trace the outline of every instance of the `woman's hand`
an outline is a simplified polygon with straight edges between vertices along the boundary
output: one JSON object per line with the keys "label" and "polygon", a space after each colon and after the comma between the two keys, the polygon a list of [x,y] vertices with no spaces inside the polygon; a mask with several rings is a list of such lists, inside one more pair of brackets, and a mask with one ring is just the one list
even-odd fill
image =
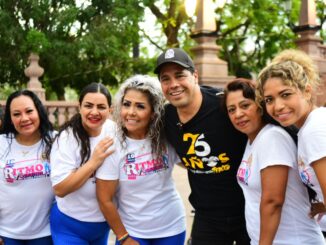
{"label": "woman's hand", "polygon": [[318,215],[317,217],[317,221],[320,221],[323,216],[324,214],[325,216],[326,210],[325,204],[321,202],[316,202],[318,203],[312,203],[311,205],[311,209],[309,214],[311,218],[313,218],[317,215]]}
{"label": "woman's hand", "polygon": [[78,189],[85,184],[94,173],[102,164],[105,158],[112,154],[113,150],[107,150],[113,144],[113,140],[107,136],[99,142],[95,147],[91,157],[89,160],[75,171],[71,172],[71,174],[62,181],[54,186],[54,191],[56,196],[63,197],[73,192]]}
{"label": "woman's hand", "polygon": [[129,236],[122,244],[125,245],[139,245],[141,244],[137,241],[133,239]]}
{"label": "woman's hand", "polygon": [[[322,199],[326,200],[326,178],[325,174],[326,168],[326,157],[324,157],[320,159],[311,163],[312,168],[313,168],[319,183],[323,196],[318,198],[324,198]],[[310,217],[314,217],[318,214],[317,220],[319,221],[321,218],[326,212],[326,210],[325,203],[319,202],[315,203],[311,203],[311,208]]]}
{"label": "woman's hand", "polygon": [[111,145],[112,147],[113,143],[113,139],[108,137],[106,137],[100,141],[95,147],[90,160],[93,164],[93,166],[95,170],[101,166],[105,158],[112,154],[114,150],[112,149],[108,150]]}

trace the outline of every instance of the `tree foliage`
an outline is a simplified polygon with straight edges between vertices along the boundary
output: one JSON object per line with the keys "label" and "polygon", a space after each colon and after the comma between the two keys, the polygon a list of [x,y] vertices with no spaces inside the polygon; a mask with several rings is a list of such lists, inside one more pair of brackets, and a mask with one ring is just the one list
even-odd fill
{"label": "tree foliage", "polygon": [[179,47],[180,41],[181,32],[181,28],[183,24],[188,23],[189,18],[187,16],[185,11],[184,0],[166,0],[162,2],[153,0],[144,0],[143,2],[144,6],[148,7],[156,18],[158,22],[162,27],[162,31],[166,37],[167,41],[166,43],[166,47],[160,47],[159,45],[155,45],[161,49],[168,47]]}
{"label": "tree foliage", "polygon": [[[21,87],[25,85],[27,80],[23,73],[29,53],[34,52],[40,54],[40,65],[46,70],[42,80],[48,96],[53,91],[59,98],[63,98],[65,87],[69,86],[78,90],[90,82],[95,81],[114,86],[132,74],[139,73],[147,73],[153,70],[155,58],[141,58],[139,44],[146,38],[160,50],[170,47],[176,47],[181,46],[187,50],[195,44],[189,36],[194,23],[192,18],[187,17],[185,11],[184,0],[87,0],[83,1],[71,0],[24,0],[16,1],[0,0],[0,84],[8,84],[12,87]],[[248,76],[250,72],[257,72],[264,66],[269,59],[282,49],[294,46],[295,35],[291,29],[291,24],[297,24],[299,14],[300,0],[293,0],[291,12],[286,12],[283,5],[284,0],[232,0],[222,9],[216,9],[217,32],[218,36],[217,42],[222,48],[220,57],[228,62],[230,72],[238,76]],[[147,24],[160,26],[162,33],[156,39],[152,38],[152,34],[140,29],[138,24],[144,20],[144,11],[147,7],[156,18],[157,22]],[[325,5],[324,0],[317,0],[317,12],[320,23],[325,25]],[[325,42],[325,29],[321,28],[320,34]]]}
{"label": "tree foliage", "polygon": [[[217,11],[220,17],[217,23],[218,29],[218,42],[223,48],[221,54],[222,58],[228,62],[230,72],[235,75],[245,77],[250,77],[250,72],[256,72],[264,66],[268,60],[276,53],[285,48],[294,47],[294,43],[295,35],[289,27],[289,18],[293,17],[295,20],[298,16],[297,14],[292,16],[284,10],[283,0],[273,0],[269,1],[261,0],[236,0],[224,7],[222,11]],[[293,4],[293,8],[298,9],[298,5]],[[297,13],[297,11],[292,11],[292,13]]]}
{"label": "tree foliage", "polygon": [[[294,27],[298,24],[301,0],[292,0],[292,6],[291,10],[285,10],[284,0],[272,0],[268,1],[262,0],[234,0],[231,4],[226,5],[222,11],[220,10],[216,12],[220,17],[217,22],[218,30],[218,42],[223,48],[221,54],[222,58],[228,62],[230,72],[235,75],[240,76],[250,77],[249,72],[257,72],[277,53],[284,49],[295,47],[295,41],[298,37],[293,31]],[[325,6],[322,0],[317,0],[317,4],[320,21],[322,21],[320,12],[325,10]]]}
{"label": "tree foliage", "polygon": [[43,86],[47,88],[47,93],[54,91],[59,97],[63,99],[64,87],[68,85],[77,89],[92,81],[101,81],[105,84],[113,85],[133,73],[151,69],[144,60],[134,59],[131,55],[134,37],[138,34],[138,30],[135,26],[143,17],[143,8],[139,6],[139,2],[132,0],[101,0],[79,1],[83,4],[79,5],[73,0],[26,0],[14,1],[0,0],[0,83],[10,83],[10,85],[19,87],[26,83],[26,78],[23,73],[29,53],[34,52],[39,53],[41,58],[40,63],[46,72],[43,78]]}
{"label": "tree foliage", "polygon": [[325,42],[326,40],[326,1],[324,0],[316,0],[317,15],[319,20],[320,28],[320,36]]}
{"label": "tree foliage", "polygon": [[[221,9],[216,9],[216,13],[217,35],[218,35],[217,44],[222,47],[220,57],[228,62],[230,73],[237,76],[250,77],[252,72],[257,72],[277,53],[283,49],[296,46],[294,42],[297,37],[293,32],[291,28],[298,23],[300,8],[300,0],[292,0],[292,9],[289,11],[285,11],[284,0],[232,0]],[[188,21],[184,13],[183,1],[171,0],[157,1],[147,0],[145,5],[149,7],[157,19],[167,37],[166,47],[175,46],[181,46],[188,50],[189,48],[189,38],[180,40],[184,33],[181,26],[186,26],[186,32],[190,33],[192,23]],[[325,22],[325,4],[323,0],[316,0],[317,4],[317,13],[321,23]],[[171,27],[175,36],[180,38],[169,39],[168,32],[164,29],[168,27],[167,23],[171,23]],[[321,36],[325,41],[325,35],[322,29]],[[161,3],[163,7],[159,8],[157,2]],[[179,9],[175,6],[179,4]]]}

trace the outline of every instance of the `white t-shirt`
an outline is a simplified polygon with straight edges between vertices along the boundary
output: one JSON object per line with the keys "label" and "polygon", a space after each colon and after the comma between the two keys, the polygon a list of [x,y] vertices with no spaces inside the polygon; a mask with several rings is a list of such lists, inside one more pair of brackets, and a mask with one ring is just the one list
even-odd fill
{"label": "white t-shirt", "polygon": [[[88,180],[77,190],[69,194],[62,198],[56,196],[58,207],[61,212],[77,220],[88,222],[103,222],[105,219],[100,210],[96,196],[95,175],[94,175]],[[62,132],[58,139],[53,144],[50,157],[52,165],[51,179],[53,187],[54,186],[59,183],[69,176],[74,171],[80,167],[81,160],[80,151],[80,147],[73,134],[71,128],[67,131]],[[90,137],[91,155],[95,147],[105,136],[113,137],[115,130],[115,123],[108,119],[103,126],[100,135],[95,137]]]}
{"label": "white t-shirt", "polygon": [[40,142],[30,146],[21,145],[13,138],[10,146],[10,140],[4,135],[0,135],[0,227],[0,236],[3,236],[16,239],[32,239],[44,237],[50,235],[49,218],[49,214],[51,206],[54,200],[54,196],[50,179],[50,165],[47,159],[43,159],[44,144]]}
{"label": "white t-shirt", "polygon": [[[311,166],[311,163],[320,159],[326,156],[326,108],[321,107],[312,111],[307,118],[304,124],[300,129],[298,133],[298,154],[299,170],[301,179],[305,184],[309,185],[312,189],[316,191],[318,199],[323,202],[324,200],[322,192],[320,185],[313,169]],[[322,230],[326,231],[326,218],[325,215],[320,223]]]}
{"label": "white t-shirt", "polygon": [[119,180],[119,184],[116,195],[118,210],[121,218],[128,232],[133,236],[141,238],[155,238],[171,236],[178,234],[185,231],[185,213],[181,198],[177,192],[171,175],[174,164],[180,162],[180,160],[171,146],[167,146],[167,150],[162,158],[155,158],[151,152],[151,142],[147,139],[137,140],[126,138],[127,149],[123,148],[118,141],[115,147],[116,151],[106,159],[102,166],[98,170],[96,174],[97,178],[105,180]]}
{"label": "white t-shirt", "polygon": [[250,146],[248,141],[242,162],[238,169],[237,178],[245,197],[245,215],[248,233],[251,239],[251,244],[255,245],[259,243],[260,227],[260,206],[262,190],[261,183],[261,170],[269,166],[282,165],[289,167],[288,181],[286,191],[285,201],[283,205],[280,223],[272,245],[292,245],[296,244],[313,245],[325,244],[321,231],[316,221],[308,217],[310,206],[306,189],[300,180],[296,160],[296,145],[289,135],[281,128],[275,125],[267,124],[259,133]]}

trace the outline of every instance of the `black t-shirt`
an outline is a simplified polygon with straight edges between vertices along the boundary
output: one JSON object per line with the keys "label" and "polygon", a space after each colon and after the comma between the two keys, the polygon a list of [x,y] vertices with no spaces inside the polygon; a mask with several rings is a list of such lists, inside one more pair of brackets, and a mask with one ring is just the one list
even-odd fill
{"label": "black t-shirt", "polygon": [[221,217],[244,216],[244,200],[242,192],[237,182],[236,177],[237,170],[242,158],[246,142],[246,136],[235,130],[223,108],[221,102],[222,98],[216,94],[217,90],[212,88],[202,88],[203,101],[198,113],[191,120],[184,124],[181,124],[175,107],[170,104],[166,105],[165,120],[165,125],[166,137],[175,149],[179,156],[182,162],[188,168],[188,176],[191,189],[191,193],[189,197],[190,202],[198,213],[205,216]]}

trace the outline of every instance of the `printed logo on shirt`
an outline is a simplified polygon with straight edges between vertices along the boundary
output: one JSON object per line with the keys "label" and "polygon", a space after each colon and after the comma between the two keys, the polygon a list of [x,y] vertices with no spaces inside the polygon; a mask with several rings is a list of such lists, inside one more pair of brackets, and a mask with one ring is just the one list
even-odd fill
{"label": "printed logo on shirt", "polygon": [[311,182],[312,176],[311,178],[311,173],[308,171],[312,169],[310,167],[306,167],[302,159],[299,156],[298,161],[298,167],[301,180],[303,183],[311,187],[315,186],[311,183]]}
{"label": "printed logo on shirt", "polygon": [[30,179],[43,178],[49,177],[50,175],[51,170],[49,162],[46,160],[37,159],[25,160],[16,162],[14,158],[9,160],[8,159],[3,170],[4,177],[8,183],[13,183],[19,181]]}
{"label": "printed logo on shirt", "polygon": [[133,153],[129,153],[129,155],[128,153],[126,157],[127,163],[131,163],[135,162],[135,154]]}
{"label": "printed logo on shirt", "polygon": [[[148,155],[153,155],[150,153],[142,155],[136,157],[134,153],[129,153],[126,155],[126,159],[125,164],[123,168],[129,180],[133,180],[138,178],[136,177],[148,175],[160,172],[165,170],[169,168],[168,159],[167,155],[164,154],[162,158],[156,158],[149,160],[142,161],[143,157],[147,156]],[[133,156],[132,161],[130,161],[130,156]]]}
{"label": "printed logo on shirt", "polygon": [[183,136],[183,142],[191,142],[185,157],[181,157],[184,164],[191,172],[196,173],[205,173],[203,174],[219,173],[230,170],[230,165],[229,161],[230,159],[226,153],[221,153],[214,155],[211,154],[211,149],[210,145],[206,142],[204,134],[199,134],[185,133]]}
{"label": "printed logo on shirt", "polygon": [[242,183],[246,185],[248,185],[248,181],[251,173],[252,155],[251,153],[248,159],[249,160],[242,160],[242,161],[238,169],[237,174],[237,178],[240,183]]}

